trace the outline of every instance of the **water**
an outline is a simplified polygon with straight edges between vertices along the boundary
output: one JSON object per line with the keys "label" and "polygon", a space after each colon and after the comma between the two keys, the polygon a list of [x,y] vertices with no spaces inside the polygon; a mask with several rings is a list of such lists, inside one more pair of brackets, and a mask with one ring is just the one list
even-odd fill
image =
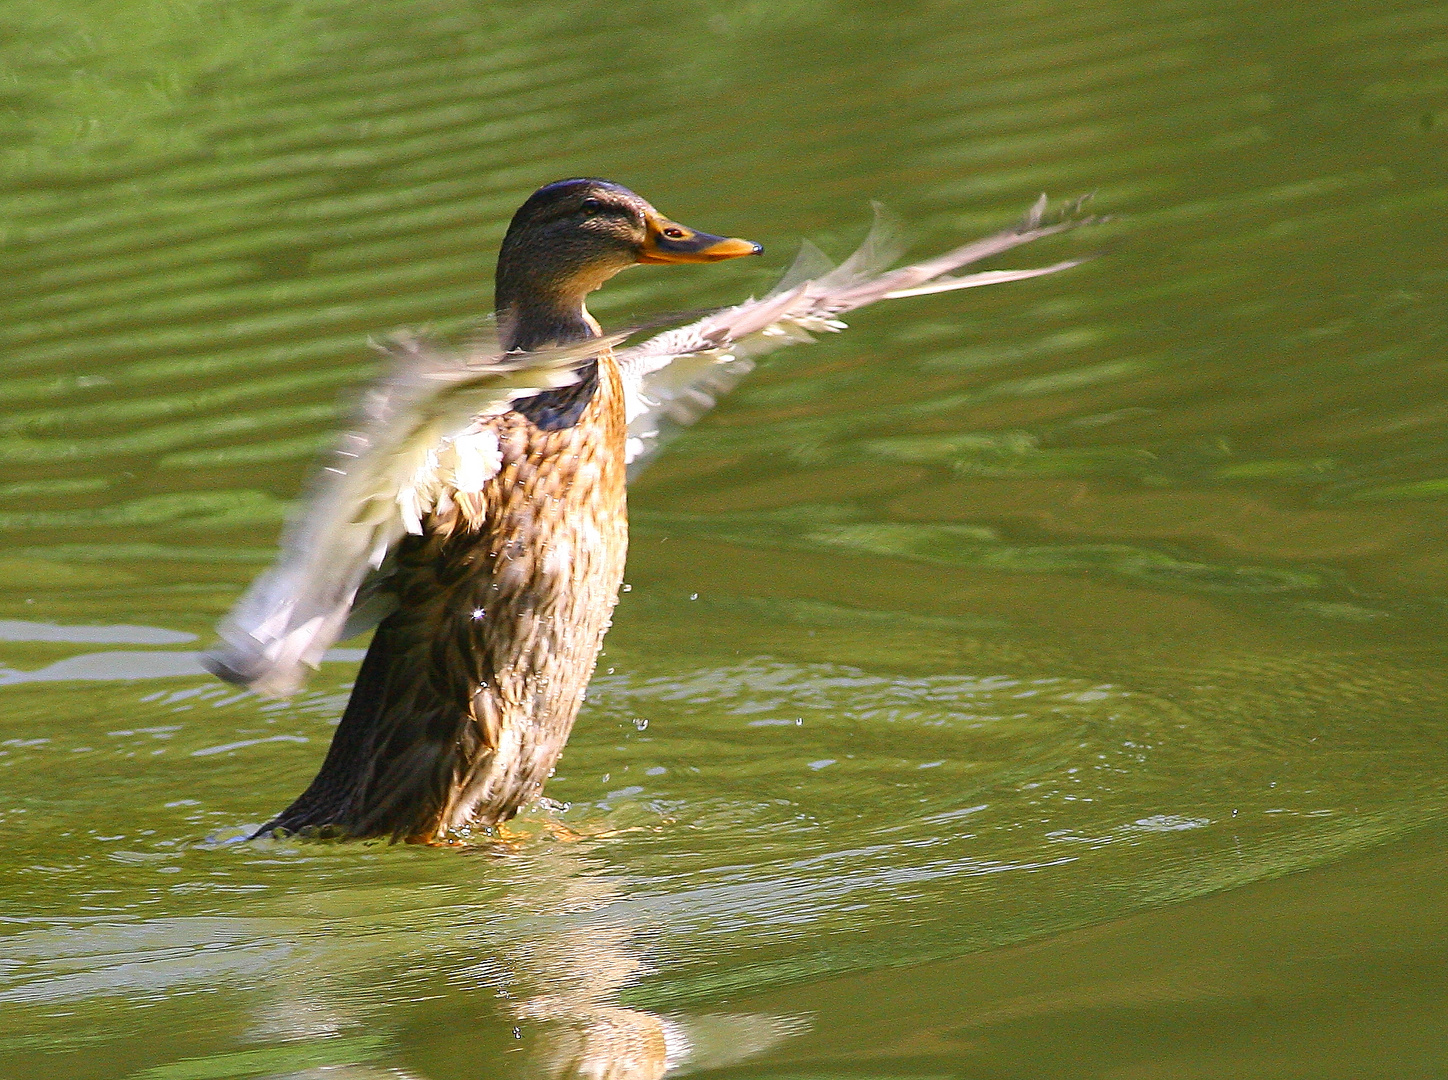
{"label": "water", "polygon": [[[191,1080],[210,1077],[656,1077],[666,1065],[718,1077],[1429,1077],[1444,1060],[1445,675],[1441,630],[1448,583],[1448,392],[1444,389],[1448,6],[1422,2],[918,4],[524,4],[132,3],[64,9],[14,3],[5,8],[0,288],[0,759],[3,1076]],[[621,180],[685,223],[766,244],[764,261],[631,272],[593,305],[606,325],[762,292],[806,235],[840,256],[863,234],[874,197],[904,216],[923,254],[1006,224],[1037,195],[1092,191],[1112,223],[1018,252],[1005,266],[1098,255],[1063,275],[863,311],[841,337],[778,354],[635,484],[629,583],[579,727],[543,805],[518,820],[507,854],[364,845],[230,842],[280,808],[312,777],[344,700],[358,653],[339,649],[302,697],[266,704],[196,672],[212,624],[270,556],[279,522],[350,392],[376,368],[365,339],[403,324],[460,332],[487,307],[492,256],[511,211],[539,182],[583,173]]]}

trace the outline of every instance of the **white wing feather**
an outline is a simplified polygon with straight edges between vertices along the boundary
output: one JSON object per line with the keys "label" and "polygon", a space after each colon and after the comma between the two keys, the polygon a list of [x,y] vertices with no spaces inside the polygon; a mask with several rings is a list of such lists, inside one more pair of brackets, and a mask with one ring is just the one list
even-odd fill
{"label": "white wing feather", "polygon": [[[349,429],[317,471],[301,511],[283,532],[279,560],[253,583],[218,629],[224,642],[203,661],[214,674],[272,696],[293,693],[335,640],[374,626],[389,608],[385,561],[404,534],[421,534],[426,516],[458,492],[477,492],[497,472],[501,457],[487,421],[523,398],[577,381],[579,364],[631,336],[627,330],[560,349],[506,354],[492,333],[457,353],[405,335],[382,346],[393,362],[388,372],[366,392]],[[636,469],[657,446],[666,428],[693,422],[753,367],[754,358],[781,346],[814,340],[813,334],[845,329],[837,315],[885,299],[922,295],[1049,274],[1080,263],[1074,259],[1034,269],[946,276],[963,266],[1092,220],[1076,217],[1079,200],[1054,222],[1044,222],[1045,196],[1017,227],[952,250],[934,259],[887,272],[899,251],[878,205],[876,224],[857,252],[836,268],[809,243],[771,294],[722,310],[617,353],[626,388],[629,429],[628,459]]]}
{"label": "white wing feather", "polygon": [[496,440],[482,421],[511,407],[517,400],[576,381],[578,364],[621,341],[627,334],[616,334],[564,348],[528,353],[504,353],[494,337],[479,340],[461,354],[437,349],[415,338],[400,336],[382,347],[392,360],[390,370],[367,390],[347,431],[316,472],[302,510],[283,533],[279,560],[253,583],[218,629],[225,644],[207,654],[204,662],[215,674],[273,696],[293,693],[335,640],[370,627],[387,611],[387,599],[377,579],[389,552],[406,533],[421,534],[424,518],[454,491],[478,491],[497,471],[500,459]]}
{"label": "white wing feather", "polygon": [[1016,227],[956,248],[936,258],[891,271],[886,269],[899,254],[892,223],[876,204],[876,222],[860,248],[841,265],[830,270],[829,260],[808,242],[780,284],[763,298],[718,311],[693,324],[675,329],[617,353],[628,393],[629,459],[632,476],[654,452],[670,430],[694,422],[753,368],[755,358],[783,346],[814,341],[814,334],[846,329],[837,316],[878,301],[995,284],[1053,273],[1080,264],[1080,258],[1025,270],[988,271],[954,278],[950,272],[1010,249],[1097,220],[1076,216],[1084,200],[1071,203],[1055,221],[1045,221],[1046,200],[1044,195]]}

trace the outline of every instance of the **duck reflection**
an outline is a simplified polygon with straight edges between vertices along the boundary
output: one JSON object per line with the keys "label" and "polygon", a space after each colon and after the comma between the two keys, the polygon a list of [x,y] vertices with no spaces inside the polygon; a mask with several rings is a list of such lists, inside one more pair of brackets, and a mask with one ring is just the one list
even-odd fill
{"label": "duck reflection", "polygon": [[[422,936],[408,929],[362,936],[352,932],[327,935],[320,956],[311,948],[275,982],[275,996],[255,1011],[247,1039],[272,1045],[334,1040],[338,1050],[350,1040],[359,1046],[358,1060],[285,1073],[289,1080],[369,1080],[378,1077],[430,1080],[426,1071],[378,1068],[377,1059],[395,1049],[394,1041],[355,1035],[369,1028],[415,1025],[406,1005],[376,1005],[391,998],[395,972],[430,968],[446,986],[411,996],[423,1011],[436,1008],[436,1023],[450,1030],[448,1060],[486,1061],[485,1075],[550,1080],[651,1080],[740,1062],[807,1028],[799,1018],[753,1014],[665,1015],[619,1003],[619,993],[651,970],[640,943],[641,913],[605,860],[588,855],[596,838],[558,844],[544,831],[510,840],[511,852],[482,847],[457,856],[476,865],[478,877],[507,880],[481,904],[463,904],[444,912],[408,912],[427,920]],[[308,919],[329,922],[326,897],[306,897]],[[336,913],[350,924],[355,918],[356,894],[337,897]],[[428,1021],[430,1043],[437,1044],[434,1021]],[[317,982],[318,968],[337,973]],[[358,981],[362,972],[374,973],[366,983]]]}

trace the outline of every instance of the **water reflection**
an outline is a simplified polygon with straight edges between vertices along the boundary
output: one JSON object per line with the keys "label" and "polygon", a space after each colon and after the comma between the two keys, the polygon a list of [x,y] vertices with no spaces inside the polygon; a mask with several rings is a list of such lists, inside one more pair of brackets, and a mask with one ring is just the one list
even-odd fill
{"label": "water reflection", "polygon": [[25,642],[52,642],[161,645],[185,643],[196,640],[196,635],[162,628],[130,625],[106,625],[102,626],[64,625],[8,619],[0,621],[0,641]]}
{"label": "water reflection", "polygon": [[[249,984],[255,987],[238,1050],[175,1061],[136,1072],[137,1080],[181,1080],[261,1072],[292,1077],[403,1075],[426,1080],[427,1068],[385,1069],[417,1024],[446,1026],[447,1039],[487,1062],[486,1075],[555,1080],[646,1080],[739,1062],[807,1029],[800,1018],[765,1014],[662,1014],[618,1004],[617,995],[647,970],[636,918],[621,902],[624,882],[604,860],[552,841],[558,825],[534,811],[504,844],[522,851],[499,856],[497,847],[427,853],[467,867],[452,877],[446,904],[428,903],[428,890],[392,889],[383,904],[345,888],[308,894],[251,919],[160,919],[143,924],[22,932],[5,944],[6,959],[23,969],[91,967],[0,992],[11,1006],[78,1003],[99,995],[143,999]],[[227,853],[244,861],[309,860],[308,844],[261,841]]]}
{"label": "water reflection", "polygon": [[[207,671],[200,662],[201,653],[196,651],[112,651],[71,656],[34,670],[17,670],[0,666],[0,686],[22,683],[72,681],[125,681],[205,675]],[[365,654],[365,649],[340,648],[327,651],[323,658],[323,663],[359,663]],[[53,636],[0,639],[5,640],[77,641],[74,635],[58,639]],[[123,633],[150,628],[105,627],[101,628],[80,628]],[[195,635],[175,633],[169,640],[193,640]],[[118,640],[117,636],[99,637],[93,636],[85,640]],[[132,634],[127,640],[134,641],[138,635]],[[157,634],[173,634],[168,631],[156,631]]]}

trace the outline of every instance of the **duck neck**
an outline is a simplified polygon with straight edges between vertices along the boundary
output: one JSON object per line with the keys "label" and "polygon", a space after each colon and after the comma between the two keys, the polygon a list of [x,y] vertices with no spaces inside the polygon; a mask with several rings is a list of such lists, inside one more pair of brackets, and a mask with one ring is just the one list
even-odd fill
{"label": "duck neck", "polygon": [[530,350],[570,344],[600,336],[602,331],[585,306],[586,289],[559,287],[557,282],[535,281],[525,284],[516,280],[520,275],[511,274],[500,264],[496,286],[496,309],[504,347],[509,350]]}
{"label": "duck neck", "polygon": [[[603,274],[587,278],[580,275],[549,275],[543,267],[531,266],[526,274],[513,272],[514,262],[500,257],[496,288],[496,311],[504,349],[528,351],[568,345],[600,337],[602,330],[585,307],[585,296],[604,281]],[[542,431],[558,430],[577,424],[598,388],[597,365],[592,360],[579,364],[577,381],[570,385],[538,393],[516,403],[514,408]]]}

